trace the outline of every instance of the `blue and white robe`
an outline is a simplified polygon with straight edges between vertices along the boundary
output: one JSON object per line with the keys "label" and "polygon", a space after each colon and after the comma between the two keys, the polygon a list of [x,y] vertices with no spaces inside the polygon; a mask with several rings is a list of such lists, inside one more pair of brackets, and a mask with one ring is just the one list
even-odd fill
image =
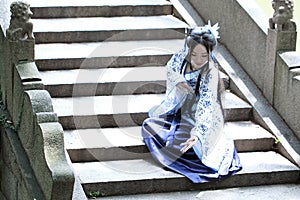
{"label": "blue and white robe", "polygon": [[[234,146],[233,140],[226,135],[223,130],[224,122],[221,100],[219,89],[219,71],[214,62],[210,59],[209,63],[202,69],[184,74],[185,70],[184,62],[188,51],[184,49],[175,53],[166,65],[167,71],[167,86],[165,99],[162,103],[149,111],[149,118],[145,120],[142,126],[142,134],[144,141],[152,155],[163,167],[179,173],[189,178],[192,182],[197,183],[206,182],[215,179],[219,179],[233,174],[241,169],[240,161]],[[183,154],[179,150],[183,147],[179,145],[193,135],[198,137],[198,141],[190,150]],[[180,90],[176,85],[181,82],[185,82],[195,90],[193,94]],[[199,88],[197,97],[194,95],[196,89],[197,81],[199,81]],[[200,74],[201,78],[197,79]]]}

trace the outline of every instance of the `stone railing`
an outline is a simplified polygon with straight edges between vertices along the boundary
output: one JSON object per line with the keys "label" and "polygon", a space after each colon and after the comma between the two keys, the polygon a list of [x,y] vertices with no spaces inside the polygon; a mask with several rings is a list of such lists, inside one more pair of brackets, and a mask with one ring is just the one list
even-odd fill
{"label": "stone railing", "polygon": [[[8,199],[72,199],[73,188],[75,179],[73,171],[70,166],[70,162],[64,147],[63,130],[56,113],[54,113],[50,95],[45,89],[34,60],[34,45],[35,41],[32,32],[32,24],[30,21],[30,9],[24,5],[11,5],[12,16],[9,28],[4,32],[0,25],[0,81],[2,101],[9,116],[5,123],[10,123],[12,128],[2,128],[1,135],[2,165],[1,189],[4,196]],[[21,22],[13,18],[13,6],[23,6],[27,19]],[[16,134],[13,139],[10,134]],[[8,182],[13,184],[3,183]]]}
{"label": "stone railing", "polygon": [[287,123],[296,134],[299,139],[300,137],[300,77],[300,56],[296,52],[292,51],[278,51],[276,58],[276,64],[274,80],[274,84],[273,105]]}

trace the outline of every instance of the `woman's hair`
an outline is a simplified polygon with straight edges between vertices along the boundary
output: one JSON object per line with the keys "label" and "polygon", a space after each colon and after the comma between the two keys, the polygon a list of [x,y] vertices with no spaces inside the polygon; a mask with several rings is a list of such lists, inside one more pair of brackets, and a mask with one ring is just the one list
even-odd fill
{"label": "woman's hair", "polygon": [[196,27],[188,31],[189,32],[188,35],[186,39],[187,45],[190,50],[193,50],[194,48],[197,44],[201,44],[205,46],[207,51],[207,52],[211,52],[217,44],[217,41],[215,37],[211,31],[205,27]]}
{"label": "woman's hair", "polygon": [[[207,53],[209,53],[211,57],[213,57],[211,54],[212,50],[216,47],[217,43],[217,38],[219,38],[218,33],[212,33],[212,31],[205,26],[203,27],[196,27],[189,30],[187,34],[186,40],[186,44],[189,49],[189,51],[186,59],[190,62],[190,59],[191,53],[197,44],[201,44],[205,46]],[[224,103],[221,96],[222,92],[225,90],[224,85],[222,79],[221,80],[219,76],[218,85],[218,97],[224,118],[223,102]],[[197,82],[197,87],[195,92],[197,96],[199,93],[199,85],[201,77],[200,73]],[[204,73],[206,75],[206,79],[209,72],[211,70],[208,66]],[[213,61],[217,68],[218,68],[218,66],[214,59],[213,60]],[[216,27],[218,30],[217,26]]]}

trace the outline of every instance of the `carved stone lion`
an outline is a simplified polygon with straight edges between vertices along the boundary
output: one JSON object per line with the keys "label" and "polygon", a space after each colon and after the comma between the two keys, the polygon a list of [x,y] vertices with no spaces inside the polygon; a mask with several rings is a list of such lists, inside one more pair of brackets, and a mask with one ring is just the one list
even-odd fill
{"label": "carved stone lion", "polygon": [[295,26],[291,20],[293,17],[293,12],[294,4],[292,0],[273,0],[272,2],[272,6],[275,12],[274,11],[273,17],[269,19],[269,24],[271,29],[276,29],[279,31],[285,31],[289,30],[291,31],[296,28],[293,26]]}
{"label": "carved stone lion", "polygon": [[10,7],[11,15],[10,25],[9,27],[6,31],[6,35],[9,40],[15,41],[20,40],[33,39],[33,25],[30,21],[32,14],[31,9],[30,11],[30,6],[28,3],[20,1],[16,1],[18,2],[13,2]]}

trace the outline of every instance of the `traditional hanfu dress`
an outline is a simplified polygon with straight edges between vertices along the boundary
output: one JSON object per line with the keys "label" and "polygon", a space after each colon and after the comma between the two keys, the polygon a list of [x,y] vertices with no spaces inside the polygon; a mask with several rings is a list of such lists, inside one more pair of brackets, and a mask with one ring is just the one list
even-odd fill
{"label": "traditional hanfu dress", "polygon": [[[149,111],[149,118],[145,120],[142,126],[142,135],[145,143],[155,160],[165,168],[174,171],[183,175],[190,179],[193,183],[200,183],[220,179],[232,175],[242,169],[240,161],[232,140],[224,133],[223,128],[224,123],[223,114],[219,93],[219,72],[212,60],[205,66],[198,70],[186,73],[185,69],[187,65],[185,58],[188,50],[184,49],[173,55],[173,56],[167,64],[167,87],[165,99],[159,106],[156,106]],[[197,143],[185,153],[181,153],[181,144],[191,137],[191,135],[198,137]],[[185,82],[193,88],[194,92],[188,93],[175,86],[180,82]]]}

